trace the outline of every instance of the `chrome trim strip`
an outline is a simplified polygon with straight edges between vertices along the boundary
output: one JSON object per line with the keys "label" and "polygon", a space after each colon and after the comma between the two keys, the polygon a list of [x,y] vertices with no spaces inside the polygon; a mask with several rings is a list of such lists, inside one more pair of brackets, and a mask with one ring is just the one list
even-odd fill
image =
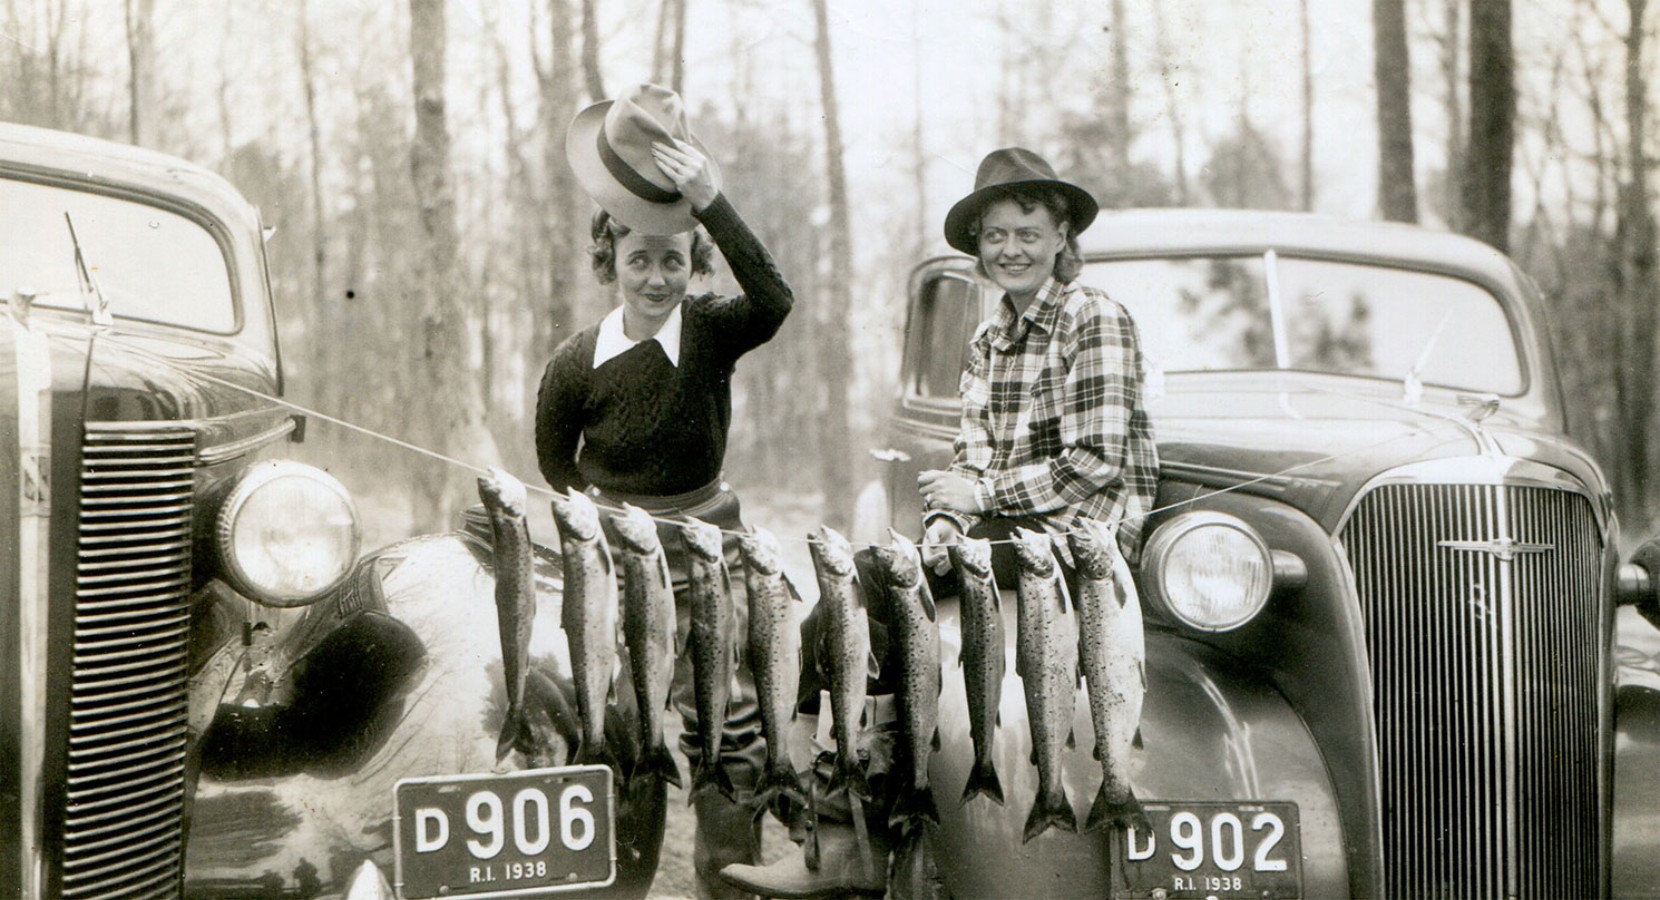
{"label": "chrome trim strip", "polygon": [[21,702],[19,780],[23,896],[40,897],[45,861],[40,851],[46,724],[46,682],[49,559],[51,428],[52,419],[50,345],[45,335],[32,330],[26,322],[11,322],[17,385],[18,445],[20,450],[18,571],[19,575],[19,681]]}
{"label": "chrome trim strip", "polygon": [[294,432],[297,427],[294,417],[286,417],[276,426],[259,433],[240,440],[204,449],[198,456],[198,466],[208,466],[228,461],[244,455],[265,445],[276,441]]}
{"label": "chrome trim strip", "polygon": [[1392,484],[1494,485],[1527,486],[1559,490],[1581,495],[1589,500],[1596,519],[1600,537],[1606,536],[1608,527],[1607,513],[1594,492],[1569,473],[1534,461],[1497,454],[1477,455],[1415,462],[1384,471],[1367,481],[1349,500],[1331,533],[1340,535],[1349,524],[1357,508],[1370,493],[1381,486]]}

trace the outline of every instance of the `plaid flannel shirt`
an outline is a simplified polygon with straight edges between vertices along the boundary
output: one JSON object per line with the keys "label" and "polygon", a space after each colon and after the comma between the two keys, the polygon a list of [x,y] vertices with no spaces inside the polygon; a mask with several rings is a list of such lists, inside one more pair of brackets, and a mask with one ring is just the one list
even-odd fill
{"label": "plaid flannel shirt", "polygon": [[[1126,310],[1100,290],[1049,279],[1023,314],[1017,315],[1005,294],[996,313],[977,328],[960,386],[964,412],[950,469],[975,481],[978,504],[991,514],[1038,517],[1051,534],[1062,533],[1080,514],[1119,527],[1120,546],[1132,561],[1138,557],[1143,520],[1152,508],[1158,472],[1157,453],[1142,394],[1144,363],[1135,326]],[[968,528],[977,520],[946,510],[930,510],[927,519],[946,514]]]}

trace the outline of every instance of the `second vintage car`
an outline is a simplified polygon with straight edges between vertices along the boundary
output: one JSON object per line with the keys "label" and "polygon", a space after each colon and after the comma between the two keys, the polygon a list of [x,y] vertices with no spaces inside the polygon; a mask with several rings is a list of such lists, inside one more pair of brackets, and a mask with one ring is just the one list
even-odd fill
{"label": "second vintage car", "polygon": [[[1132,779],[1152,818],[1152,834],[1045,835],[1023,844],[1021,828],[1035,786],[1023,704],[1012,676],[1005,684],[997,758],[1008,804],[958,800],[972,757],[960,676],[948,660],[933,785],[943,820],[933,843],[952,896],[1277,897],[1586,897],[1653,892],[1657,849],[1653,674],[1615,667],[1615,621],[1622,602],[1656,619],[1653,545],[1624,563],[1610,488],[1594,460],[1566,436],[1570,412],[1541,320],[1544,298],[1511,260],[1480,242],[1414,227],[1258,212],[1138,211],[1103,214],[1085,236],[1083,282],[1107,290],[1137,321],[1148,366],[1144,385],[1163,467],[1137,575],[1147,618],[1147,693]],[[888,523],[915,536],[921,527],[916,473],[948,464],[959,417],[958,383],[969,338],[1000,296],[960,256],[924,262],[912,277],[900,385],[886,446],[872,452],[889,467],[861,537]],[[1067,796],[1086,805],[1100,779],[1083,698],[1065,765]],[[1648,631],[1630,612],[1620,622]],[[1641,789],[1615,791],[1617,777]]]}

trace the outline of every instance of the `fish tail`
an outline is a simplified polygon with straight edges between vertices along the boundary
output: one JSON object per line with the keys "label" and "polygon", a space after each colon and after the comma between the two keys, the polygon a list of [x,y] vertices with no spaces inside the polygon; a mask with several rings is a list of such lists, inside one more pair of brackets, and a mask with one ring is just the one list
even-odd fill
{"label": "fish tail", "polygon": [[1053,791],[1040,791],[1035,800],[1033,808],[1027,819],[1023,833],[1023,844],[1028,842],[1052,826],[1068,832],[1076,832],[1077,826],[1074,812],[1062,786],[1057,785]]}
{"label": "fish tail", "polygon": [[642,774],[658,777],[677,788],[684,787],[676,760],[666,744],[660,742],[648,749],[636,764],[632,777],[636,777]]}
{"label": "fish tail", "polygon": [[1000,806],[1004,804],[1004,797],[993,759],[989,757],[983,760],[976,760],[970,772],[962,797],[962,802],[966,803],[975,796],[983,795],[991,799]]}
{"label": "fish tail", "polygon": [[621,762],[606,741],[590,741],[584,740],[576,749],[571,759],[574,765],[604,765],[612,769],[620,778],[622,774]]}
{"label": "fish tail", "polygon": [[1126,785],[1114,790],[1110,781],[1104,780],[1092,806],[1085,825],[1085,832],[1094,832],[1108,825],[1120,828],[1134,827],[1143,832],[1150,831],[1150,823],[1142,806],[1132,790]]}
{"label": "fish tail", "polygon": [[912,784],[903,788],[900,796],[896,798],[889,819],[889,826],[903,833],[913,832],[924,821],[938,824],[940,820],[931,790],[926,784],[920,785]]}
{"label": "fish tail", "polygon": [[496,762],[501,762],[519,742],[520,736],[524,729],[523,714],[517,707],[509,710],[504,719],[496,750]]}
{"label": "fish tail", "polygon": [[842,788],[866,801],[873,797],[866,776],[856,756],[838,757],[835,768],[831,772],[827,788],[833,792]]}
{"label": "fish tail", "polygon": [[727,769],[716,760],[707,760],[699,763],[694,772],[688,798],[688,806],[711,790],[716,790],[729,801],[735,801],[737,792],[736,787]]}
{"label": "fish tail", "polygon": [[796,803],[802,806],[806,806],[806,796],[801,786],[800,777],[787,759],[782,761],[769,764],[758,785],[752,803],[757,807],[757,813],[778,801],[780,797]]}

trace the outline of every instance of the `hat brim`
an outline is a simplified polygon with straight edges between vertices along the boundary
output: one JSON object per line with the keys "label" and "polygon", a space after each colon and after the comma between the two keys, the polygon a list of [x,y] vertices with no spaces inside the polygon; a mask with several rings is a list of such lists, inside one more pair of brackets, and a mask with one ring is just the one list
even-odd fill
{"label": "hat brim", "polygon": [[971,230],[975,219],[984,205],[1012,188],[1027,186],[1048,186],[1060,190],[1068,199],[1070,234],[1075,235],[1082,233],[1095,220],[1099,208],[1097,202],[1089,192],[1078,186],[1060,179],[1039,179],[1002,182],[976,190],[953,205],[946,215],[944,226],[944,234],[948,244],[955,249],[972,256],[978,256],[977,239]]}
{"label": "hat brim", "polygon": [[[658,203],[641,198],[617,181],[600,159],[597,139],[613,101],[605,100],[591,105],[578,113],[571,122],[566,135],[567,160],[580,186],[598,205],[631,230],[647,235],[667,235],[690,231],[698,224],[689,202],[683,198],[672,203]],[[710,173],[718,190],[721,180],[718,165],[696,137],[691,135],[688,141],[708,159]]]}

